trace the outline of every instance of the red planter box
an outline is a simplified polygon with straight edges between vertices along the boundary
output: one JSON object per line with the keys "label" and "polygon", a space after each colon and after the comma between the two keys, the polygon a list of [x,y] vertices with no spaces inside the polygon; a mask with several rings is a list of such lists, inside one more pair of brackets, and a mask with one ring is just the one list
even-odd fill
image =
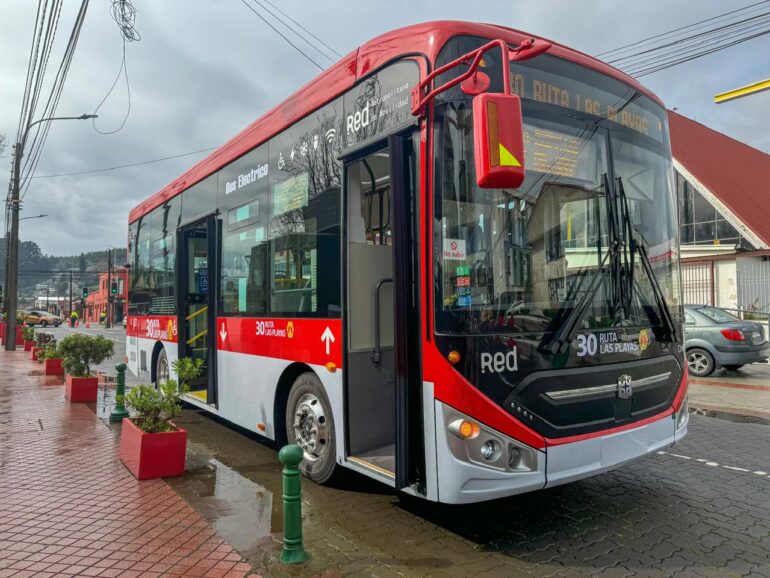
{"label": "red planter box", "polygon": [[22,326],[18,324],[17,323],[16,330],[16,342],[17,348],[24,341],[23,338]]}
{"label": "red planter box", "polygon": [[63,362],[63,358],[49,358],[44,361],[44,371],[45,375],[61,375],[64,373]]}
{"label": "red planter box", "polygon": [[24,343],[24,351],[31,351],[32,348],[34,344],[34,341],[29,341],[25,340]]}
{"label": "red planter box", "polygon": [[72,402],[96,402],[98,389],[98,377],[73,377],[67,373],[65,388],[65,397]]}
{"label": "red planter box", "polygon": [[129,418],[124,418],[122,424],[119,457],[126,467],[137,479],[142,480],[163,477],[179,476],[184,473],[187,431],[177,427],[175,431],[159,433],[147,433],[143,431]]}
{"label": "red planter box", "polygon": [[30,351],[31,351],[31,359],[34,361],[38,361],[37,357],[37,353],[43,348],[38,348],[33,346]]}

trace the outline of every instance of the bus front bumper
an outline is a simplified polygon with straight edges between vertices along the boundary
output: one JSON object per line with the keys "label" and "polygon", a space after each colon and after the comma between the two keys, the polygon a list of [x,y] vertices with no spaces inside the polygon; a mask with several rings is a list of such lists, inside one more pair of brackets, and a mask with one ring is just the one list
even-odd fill
{"label": "bus front bumper", "polygon": [[[555,486],[592,476],[612,469],[651,453],[673,445],[687,433],[687,406],[678,414],[668,415],[635,428],[586,439],[550,446],[542,450],[528,447],[496,431],[483,426],[475,444],[468,444],[451,432],[451,425],[459,419],[472,419],[436,400],[436,422],[438,500],[442,502],[460,504],[490,500]],[[528,458],[520,460],[518,467],[510,468],[504,454],[499,461],[490,465],[473,454],[473,449],[488,439],[495,439],[508,451],[518,448]]]}

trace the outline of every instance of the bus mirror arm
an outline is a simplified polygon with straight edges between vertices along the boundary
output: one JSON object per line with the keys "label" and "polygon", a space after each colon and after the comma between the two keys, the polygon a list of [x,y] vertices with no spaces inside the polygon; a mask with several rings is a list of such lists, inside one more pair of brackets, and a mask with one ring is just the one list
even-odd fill
{"label": "bus mirror arm", "polygon": [[378,283],[375,290],[374,309],[374,336],[375,346],[373,351],[370,355],[370,359],[375,366],[378,366],[381,360],[380,326],[380,289],[384,284],[393,282],[393,278],[383,278]]}
{"label": "bus mirror arm", "polygon": [[[412,89],[412,114],[417,117],[424,115],[426,105],[430,102],[439,94],[446,91],[476,74],[484,53],[496,47],[500,48],[503,55],[502,62],[526,60],[540,55],[549,50],[553,44],[544,40],[530,38],[523,41],[516,47],[511,47],[505,40],[495,39],[480,47],[463,55],[456,59],[436,69],[428,75]],[[462,64],[468,65],[467,71],[430,91],[429,88],[436,77]],[[509,66],[505,65],[502,69],[503,79],[503,94],[511,94],[510,73]]]}

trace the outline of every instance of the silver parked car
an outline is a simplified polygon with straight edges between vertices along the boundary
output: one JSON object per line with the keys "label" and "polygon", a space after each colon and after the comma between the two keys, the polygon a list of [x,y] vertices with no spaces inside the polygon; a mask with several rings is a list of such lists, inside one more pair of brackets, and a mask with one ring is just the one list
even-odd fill
{"label": "silver parked car", "polygon": [[770,356],[770,348],[763,325],[757,322],[741,320],[724,309],[703,305],[685,305],[685,342],[689,372],[693,376],[704,377],[710,375],[715,369],[722,368],[736,370],[746,364],[757,362],[766,362]]}

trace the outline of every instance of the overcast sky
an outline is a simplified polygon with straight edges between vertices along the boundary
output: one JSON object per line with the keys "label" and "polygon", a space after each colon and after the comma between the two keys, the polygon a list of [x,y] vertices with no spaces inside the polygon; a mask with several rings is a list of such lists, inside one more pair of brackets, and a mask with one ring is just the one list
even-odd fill
{"label": "overcast sky", "polygon": [[[124,129],[110,137],[94,132],[90,121],[63,121],[53,124],[36,176],[97,169],[183,153],[219,145],[318,74],[318,70],[281,39],[238,0],[134,0],[141,42],[126,44],[127,64],[131,87],[131,113]],[[436,19],[470,20],[502,24],[550,38],[592,55],[746,5],[750,0],[649,0],[631,3],[614,0],[460,1],[392,0],[388,2],[282,0],[280,7],[342,54],[384,32],[405,25]],[[50,217],[21,222],[21,239],[37,241],[45,253],[59,255],[125,245],[128,210],[204,157],[200,154],[160,163],[92,175],[35,179],[23,203],[23,217],[46,212]],[[762,150],[770,151],[770,91],[720,106],[712,104],[713,94],[770,77],[770,35],[641,79],[671,107],[681,113]],[[106,0],[92,0],[57,115],[92,113],[114,80],[120,64],[122,44]],[[32,0],[3,0],[0,4],[0,129],[13,141],[18,122],[36,6]],[[100,112],[97,126],[103,131],[118,127],[127,107],[125,84],[121,82]],[[65,0],[55,55],[57,65],[80,1]],[[10,153],[0,160],[0,182],[4,188],[9,176]]]}

